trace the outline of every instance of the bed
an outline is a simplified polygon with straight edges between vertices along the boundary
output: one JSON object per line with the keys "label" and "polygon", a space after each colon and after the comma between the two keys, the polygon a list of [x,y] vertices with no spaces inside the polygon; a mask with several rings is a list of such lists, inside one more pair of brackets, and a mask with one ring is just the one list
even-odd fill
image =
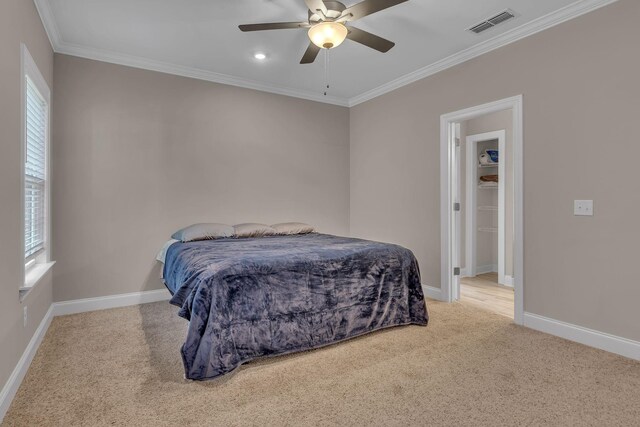
{"label": "bed", "polygon": [[411,251],[400,246],[324,234],[313,233],[301,235],[239,238],[170,243],[166,249],[163,272],[164,281],[172,296],[171,303],[179,307],[179,315],[189,321],[187,336],[181,350],[186,379],[202,380],[218,377],[253,359],[318,348],[370,332],[399,325],[426,325],[428,320],[417,261]]}

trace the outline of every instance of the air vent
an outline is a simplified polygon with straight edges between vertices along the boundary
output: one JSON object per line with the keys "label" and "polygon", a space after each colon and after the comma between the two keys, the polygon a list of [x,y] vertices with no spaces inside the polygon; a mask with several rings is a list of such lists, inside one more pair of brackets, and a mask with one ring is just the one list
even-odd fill
{"label": "air vent", "polygon": [[478,34],[495,26],[488,22],[483,22],[469,29],[471,31],[477,34]]}
{"label": "air vent", "polygon": [[487,30],[514,18],[517,15],[511,10],[506,10],[492,17],[469,28],[469,31],[479,34]]}

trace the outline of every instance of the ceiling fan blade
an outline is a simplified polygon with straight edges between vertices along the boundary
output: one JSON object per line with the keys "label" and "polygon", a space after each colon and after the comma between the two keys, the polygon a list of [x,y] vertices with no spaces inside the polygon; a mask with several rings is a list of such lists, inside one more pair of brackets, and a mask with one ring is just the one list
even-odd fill
{"label": "ceiling fan blade", "polygon": [[397,5],[409,0],[365,0],[350,7],[345,9],[342,13],[342,17],[348,14],[354,15],[348,20],[353,21],[362,18],[366,16],[380,11]]}
{"label": "ceiling fan blade", "polygon": [[271,23],[253,24],[239,25],[239,29],[244,32],[269,30],[288,29],[307,28],[311,25],[307,22],[282,22],[280,23]]}
{"label": "ceiling fan blade", "polygon": [[347,38],[351,40],[364,45],[371,48],[384,53],[388,51],[395,46],[395,43],[383,38],[352,26],[348,26],[348,31]]}
{"label": "ceiling fan blade", "polygon": [[300,62],[300,64],[309,64],[314,62],[319,53],[321,49],[319,47],[312,43],[310,43],[302,58]]}
{"label": "ceiling fan blade", "polygon": [[307,6],[312,13],[316,13],[317,10],[320,10],[326,16],[328,12],[328,11],[325,4],[324,4],[322,0],[305,0],[305,2]]}

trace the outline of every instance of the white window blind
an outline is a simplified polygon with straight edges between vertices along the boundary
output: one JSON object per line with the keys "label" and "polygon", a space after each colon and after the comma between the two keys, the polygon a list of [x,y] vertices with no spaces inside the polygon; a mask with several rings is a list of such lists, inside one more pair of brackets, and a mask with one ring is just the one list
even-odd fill
{"label": "white window blind", "polygon": [[26,138],[25,157],[25,174],[24,178],[25,188],[25,260],[32,259],[45,248],[46,200],[47,154],[46,149],[48,105],[31,80],[26,76],[25,113],[25,134]]}

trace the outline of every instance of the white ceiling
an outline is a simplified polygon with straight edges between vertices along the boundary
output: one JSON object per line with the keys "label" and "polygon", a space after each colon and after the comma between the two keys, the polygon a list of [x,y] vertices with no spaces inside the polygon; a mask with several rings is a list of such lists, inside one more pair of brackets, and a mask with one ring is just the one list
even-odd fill
{"label": "white ceiling", "polygon": [[[240,24],[306,20],[307,10],[303,0],[35,0],[56,51],[212,80],[344,105],[351,105],[410,79],[454,64],[612,1],[608,0],[461,0],[412,0],[356,21],[353,25],[393,41],[397,45],[385,55],[349,40],[329,53],[329,79],[331,86],[328,96],[324,98],[324,60],[322,53],[313,65],[300,65],[299,61],[309,43],[305,30],[284,30],[243,33],[236,27]],[[479,35],[466,31],[468,27],[507,8],[517,12],[517,18]],[[257,52],[265,52],[267,59],[259,62],[252,56]],[[346,0],[347,7],[357,0]]]}

